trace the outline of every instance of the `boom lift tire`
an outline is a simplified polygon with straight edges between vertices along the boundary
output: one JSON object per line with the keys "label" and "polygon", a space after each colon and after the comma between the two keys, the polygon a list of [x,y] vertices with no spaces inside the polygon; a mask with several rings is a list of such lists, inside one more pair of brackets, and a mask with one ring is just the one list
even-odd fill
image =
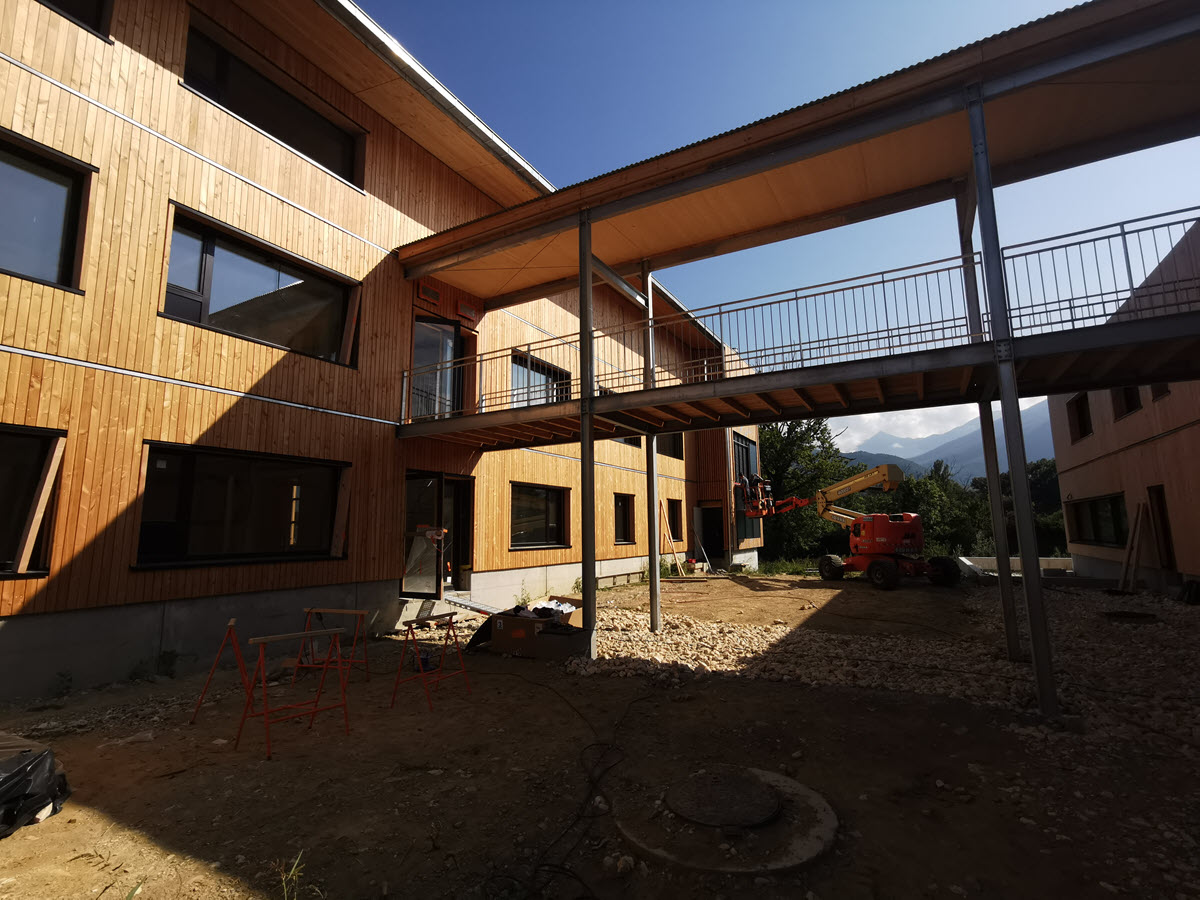
{"label": "boom lift tire", "polygon": [[833,580],[842,580],[845,572],[845,567],[842,558],[836,555],[828,554],[819,558],[818,565],[818,571],[822,580],[832,581]]}
{"label": "boom lift tire", "polygon": [[892,590],[897,586],[899,579],[899,567],[894,560],[886,559],[876,559],[869,564],[866,573],[869,581],[877,588],[883,590]]}
{"label": "boom lift tire", "polygon": [[952,587],[958,584],[961,579],[961,570],[953,558],[944,557],[934,557],[929,560],[929,579],[934,585],[948,587]]}

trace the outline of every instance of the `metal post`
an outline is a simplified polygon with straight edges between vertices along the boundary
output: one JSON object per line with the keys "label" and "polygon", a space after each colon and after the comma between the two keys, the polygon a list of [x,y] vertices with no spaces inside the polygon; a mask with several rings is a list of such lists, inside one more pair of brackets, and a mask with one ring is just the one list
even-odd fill
{"label": "metal post", "polygon": [[585,210],[580,213],[579,226],[579,319],[580,341],[580,418],[581,568],[584,627],[588,641],[588,658],[595,659],[597,654],[596,637],[597,606],[595,508],[594,428],[593,411],[594,383],[592,283],[593,279],[590,221],[590,212]]}
{"label": "metal post", "polygon": [[1011,661],[1018,661],[1022,658],[1019,632],[1016,616],[1010,560],[1010,550],[1007,539],[1007,526],[1003,508],[996,438],[990,398],[978,405],[995,550],[1005,638],[1008,656]]}
{"label": "metal post", "polygon": [[[645,437],[646,483],[646,504],[649,588],[650,600],[650,630],[657,633],[661,628],[660,529],[659,498],[658,494],[657,435],[649,432]],[[655,358],[653,302],[653,283],[648,263],[643,261],[641,268],[641,278],[642,290],[647,300],[644,338],[643,389],[655,388]]]}
{"label": "metal post", "polygon": [[408,370],[401,372],[402,381],[401,388],[401,401],[400,424],[408,424],[409,396],[409,385],[410,375]]}
{"label": "metal post", "polygon": [[[990,397],[985,397],[978,405],[993,534],[997,565],[997,574],[1007,651],[1010,661],[1021,660],[1021,646],[1015,606],[1006,521],[1003,508],[996,439]],[[983,330],[972,235],[975,212],[975,199],[965,190],[956,194],[956,199],[968,326],[972,343],[983,342]]]}
{"label": "metal post", "polygon": [[1043,595],[1025,453],[1008,315],[1006,290],[994,201],[983,106],[979,91],[976,86],[968,90],[968,108],[977,194],[977,206],[981,233],[984,276],[987,291],[1005,437],[1013,496],[1035,679],[1040,710],[1046,716],[1057,716],[1059,710],[1054,681],[1049,634]]}

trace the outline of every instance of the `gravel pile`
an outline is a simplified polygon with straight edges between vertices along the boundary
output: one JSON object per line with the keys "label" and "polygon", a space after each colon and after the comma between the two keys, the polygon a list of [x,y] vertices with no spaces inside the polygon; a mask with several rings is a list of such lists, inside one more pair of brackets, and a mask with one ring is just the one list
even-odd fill
{"label": "gravel pile", "polygon": [[[566,669],[582,676],[646,676],[671,682],[713,675],[817,685],[844,685],[967,699],[1026,712],[1037,709],[1030,665],[1010,662],[1004,652],[995,588],[964,591],[962,604],[989,626],[984,638],[947,634],[842,634],[780,624],[761,626],[708,622],[682,615],[666,615],[662,632],[650,634],[645,613],[618,609],[599,609],[598,660],[572,659]],[[1092,591],[1048,592],[1056,674],[1064,711],[1087,719],[1089,739],[1167,737],[1187,748],[1200,751],[1200,693],[1189,680],[1200,667],[1200,608],[1149,595],[1119,596]],[[1109,618],[1110,612],[1148,614],[1149,618]],[[1054,730],[1030,726],[1030,733],[1044,738]]]}

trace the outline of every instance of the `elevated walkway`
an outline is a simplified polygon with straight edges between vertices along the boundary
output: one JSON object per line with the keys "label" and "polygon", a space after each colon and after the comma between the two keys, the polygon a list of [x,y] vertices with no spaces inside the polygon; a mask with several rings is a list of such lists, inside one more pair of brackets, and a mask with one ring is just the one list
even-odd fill
{"label": "elevated walkway", "polygon": [[[985,313],[972,328],[970,297],[986,295],[977,258],[969,256],[729,303],[593,331],[596,395],[592,402],[598,438],[673,432],[820,416],[845,415],[997,400],[996,349]],[[1004,253],[1012,354],[1022,397],[1200,377],[1200,229],[1194,229],[1200,209],[1189,209],[1007,248]],[[487,451],[579,441],[580,391],[579,333],[501,349],[409,372],[406,380],[409,398],[396,434],[401,438],[434,436]],[[437,385],[470,385],[457,398],[437,394]],[[646,387],[646,347],[655,355],[653,387]]]}

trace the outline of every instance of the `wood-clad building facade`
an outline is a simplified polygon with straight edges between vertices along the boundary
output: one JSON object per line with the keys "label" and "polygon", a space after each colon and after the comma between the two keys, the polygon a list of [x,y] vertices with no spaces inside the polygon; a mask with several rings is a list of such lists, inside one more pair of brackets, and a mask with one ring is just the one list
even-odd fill
{"label": "wood-clad building facade", "polygon": [[[213,650],[231,613],[265,629],[289,630],[308,601],[383,608],[401,593],[420,529],[442,519],[457,544],[447,556],[453,582],[500,606],[522,591],[568,587],[579,575],[578,446],[487,452],[453,442],[395,438],[416,332],[452,334],[456,354],[467,355],[578,332],[577,297],[570,292],[491,311],[464,291],[432,281],[406,281],[394,248],[547,193],[549,186],[389,40],[350,4],[235,0],[7,0],[0,8],[0,184],[7,222],[0,234],[0,518],[0,695],[38,695],[64,670],[79,684],[110,680],[165,657],[195,661]],[[757,546],[754,536],[738,536],[732,491],[731,436],[718,430],[680,440],[679,456],[660,455],[664,548],[697,548],[698,508],[719,503],[726,540],[743,552]],[[597,448],[597,545],[601,571],[636,571],[646,558],[644,453],[628,441],[603,441]],[[515,502],[546,497],[553,532],[517,540]],[[635,320],[639,313],[614,291],[596,291],[597,328]],[[438,476],[437,509],[413,512],[422,477]],[[596,358],[635,351],[600,338]],[[419,572],[440,589],[444,572]]]}

